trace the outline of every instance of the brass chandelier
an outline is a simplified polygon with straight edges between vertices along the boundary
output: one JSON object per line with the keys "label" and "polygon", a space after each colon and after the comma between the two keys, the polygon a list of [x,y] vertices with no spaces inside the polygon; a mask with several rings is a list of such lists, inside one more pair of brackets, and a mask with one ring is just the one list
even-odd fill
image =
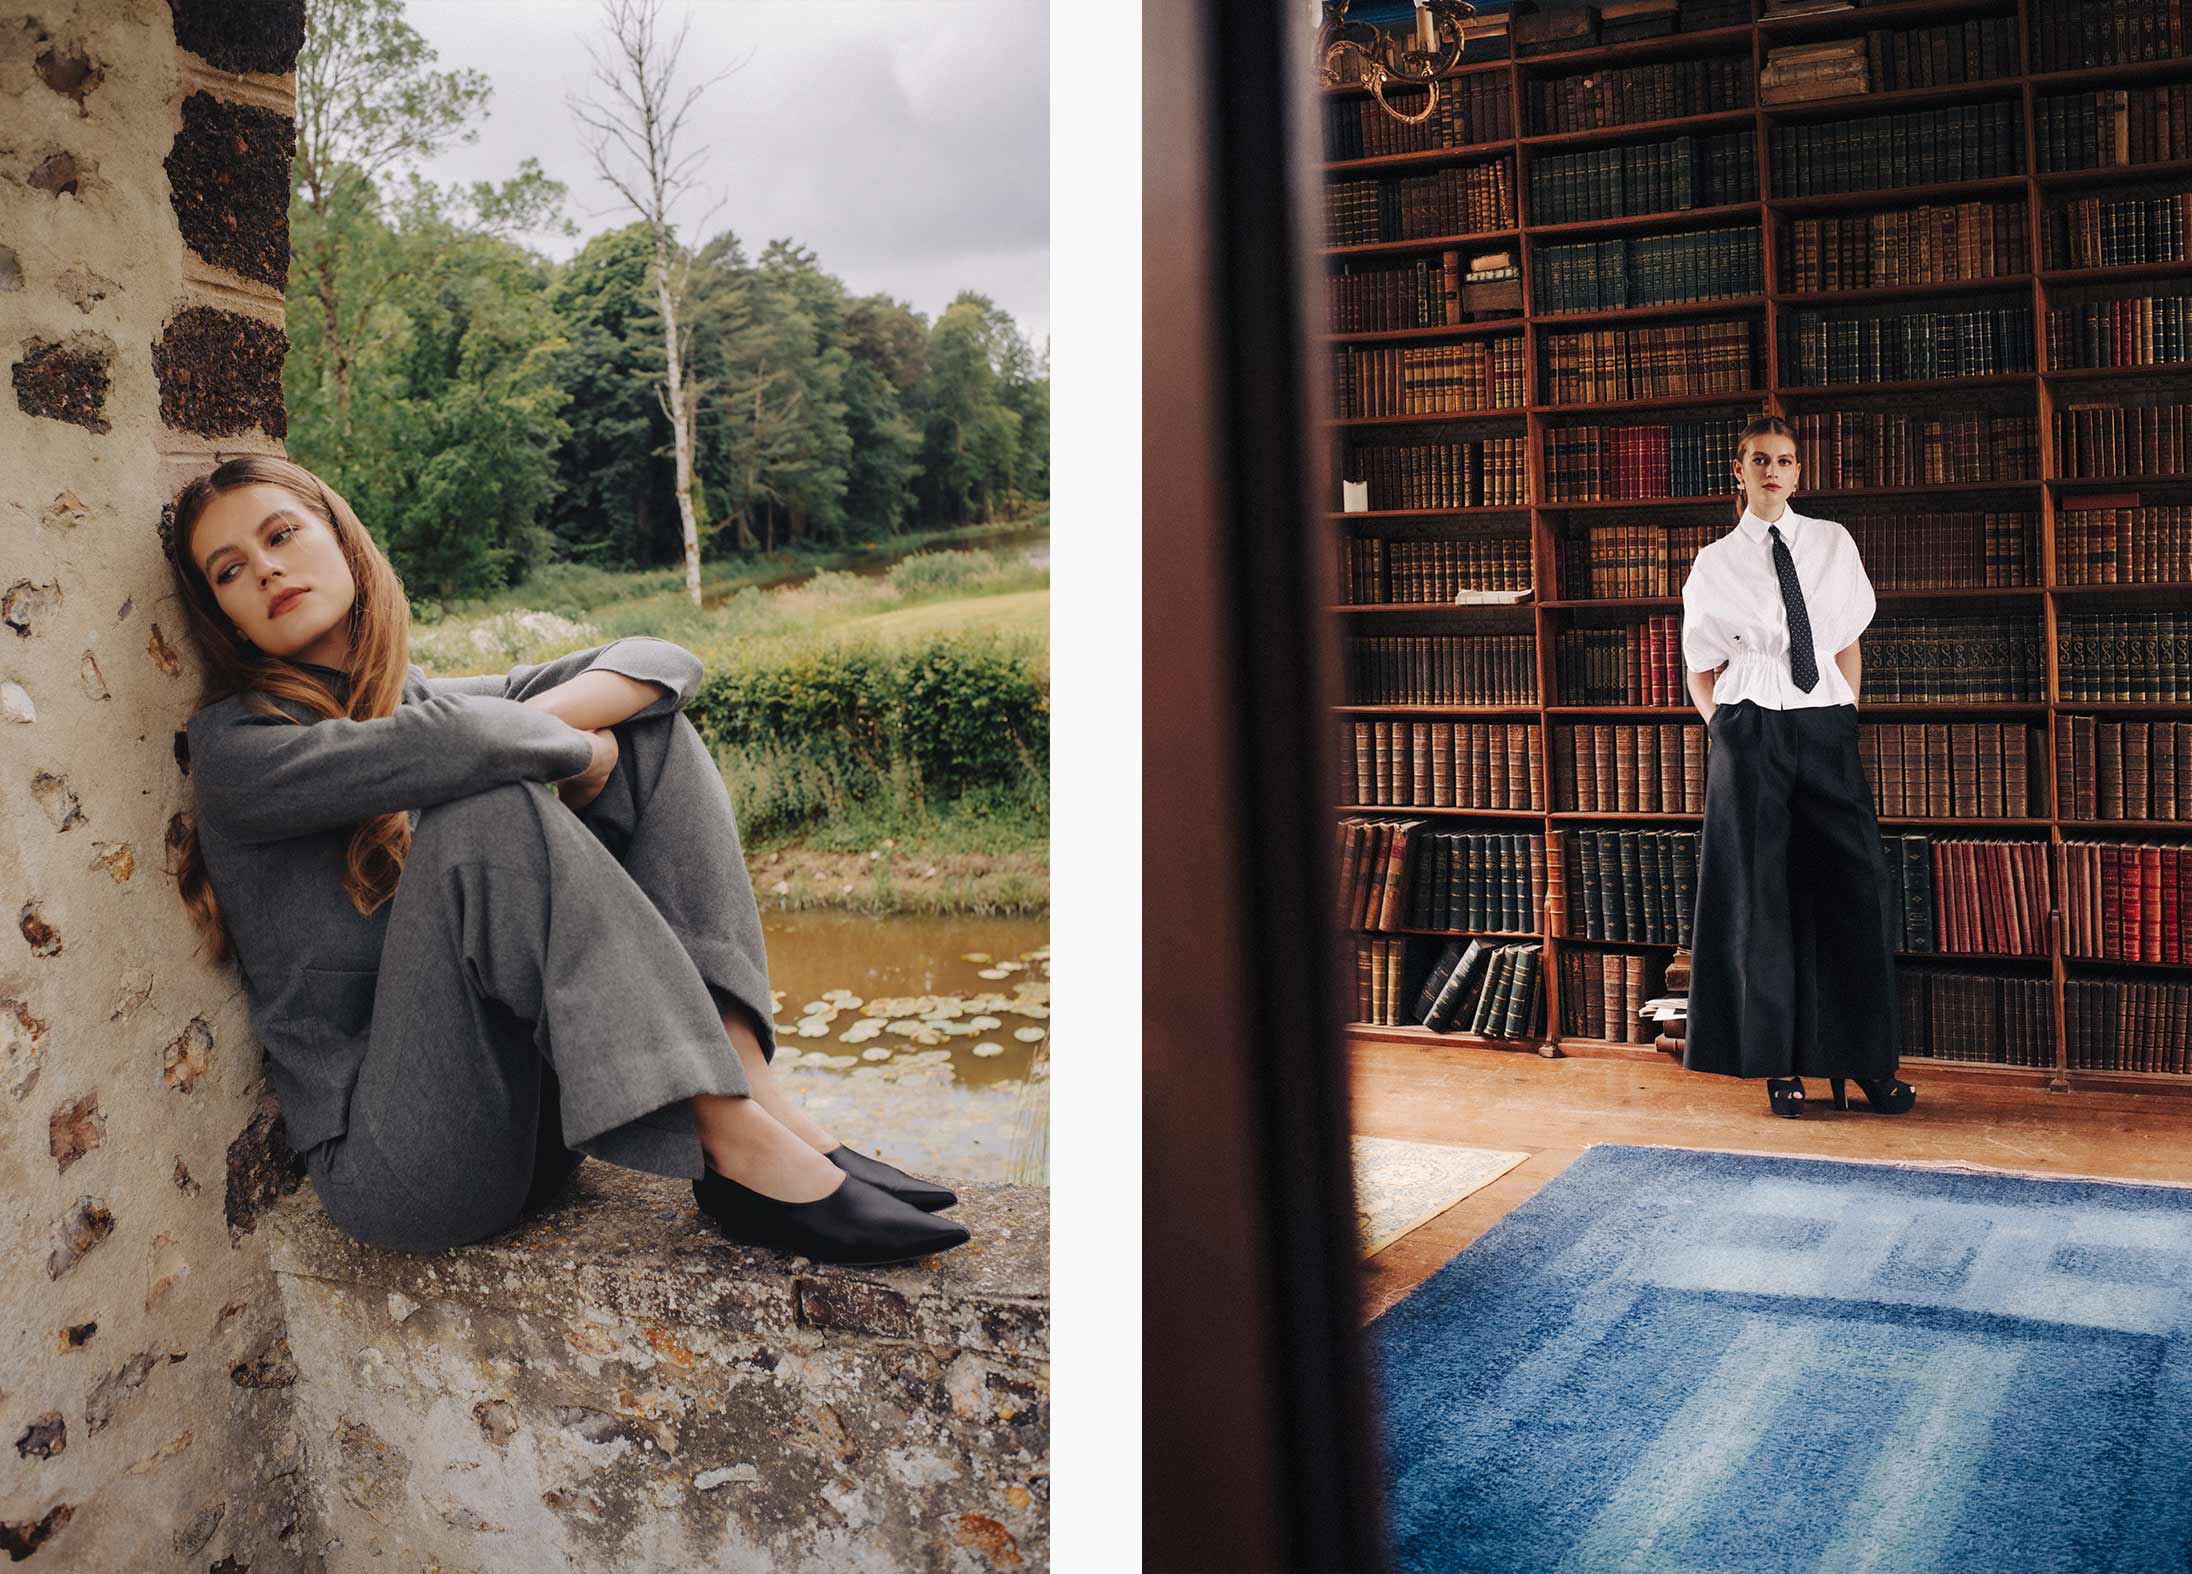
{"label": "brass chandelier", "polygon": [[[1476,16],[1476,7],[1467,0],[1415,0],[1415,29],[1400,37],[1372,24],[1346,20],[1351,0],[1324,0],[1317,48],[1323,79],[1329,86],[1362,86],[1370,91],[1386,114],[1406,124],[1419,124],[1435,111],[1439,91],[1437,79],[1451,71],[1463,55],[1465,25]],[[1394,82],[1428,87],[1425,103],[1417,113],[1409,114],[1396,109],[1385,97],[1385,86]]]}

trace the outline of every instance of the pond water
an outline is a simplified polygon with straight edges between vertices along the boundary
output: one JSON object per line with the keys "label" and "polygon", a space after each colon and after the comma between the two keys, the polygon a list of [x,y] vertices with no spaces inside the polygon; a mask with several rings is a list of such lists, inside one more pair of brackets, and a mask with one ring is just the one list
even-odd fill
{"label": "pond water", "polygon": [[1049,987],[1047,919],[910,916],[884,918],[825,911],[763,914],[779,1047],[775,1064],[804,1109],[848,1145],[932,1178],[1048,1183]]}

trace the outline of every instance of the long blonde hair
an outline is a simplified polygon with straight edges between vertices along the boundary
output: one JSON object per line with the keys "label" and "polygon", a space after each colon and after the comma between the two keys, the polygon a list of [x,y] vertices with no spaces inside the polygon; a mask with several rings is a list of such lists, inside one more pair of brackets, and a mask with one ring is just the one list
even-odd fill
{"label": "long blonde hair", "polygon": [[[172,503],[172,518],[162,526],[163,545],[185,614],[185,630],[201,661],[205,682],[194,711],[239,693],[252,712],[296,722],[273,701],[293,700],[323,718],[376,719],[392,715],[401,700],[409,656],[410,605],[401,579],[346,501],[307,469],[281,456],[254,454],[229,459],[186,485]],[[190,549],[191,536],[206,507],[220,495],[255,483],[280,487],[333,530],[356,587],[350,616],[349,693],[346,702],[307,669],[257,649],[235,630]],[[410,844],[409,817],[397,811],[358,823],[350,839],[343,888],[361,915],[374,913],[392,897]],[[170,837],[183,905],[212,942],[214,960],[226,960],[234,949],[207,876],[194,820]]]}

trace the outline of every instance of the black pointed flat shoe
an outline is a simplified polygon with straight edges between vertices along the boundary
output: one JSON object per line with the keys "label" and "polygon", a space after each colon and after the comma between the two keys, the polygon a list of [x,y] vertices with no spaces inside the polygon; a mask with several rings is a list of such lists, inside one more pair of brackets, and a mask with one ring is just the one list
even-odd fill
{"label": "black pointed flat shoe", "polygon": [[889,1164],[841,1145],[822,1155],[839,1169],[926,1212],[934,1212],[956,1206],[958,1199],[955,1193],[941,1186],[910,1175]]}
{"label": "black pointed flat shoe", "polygon": [[819,1262],[853,1265],[874,1265],[913,1260],[965,1243],[970,1233],[956,1222],[937,1219],[848,1173],[835,1191],[815,1201],[793,1203],[776,1200],[731,1180],[708,1166],[691,1187],[701,1210],[735,1241],[798,1253]]}
{"label": "black pointed flat shoe", "polygon": [[[1906,1113],[1915,1104],[1916,1090],[1912,1085],[1893,1078],[1881,1079],[1854,1078],[1864,1095],[1868,1107],[1875,1113],[1894,1115]],[[1844,1110],[1849,1109],[1844,1078],[1832,1078],[1831,1085],[1835,1109]]]}

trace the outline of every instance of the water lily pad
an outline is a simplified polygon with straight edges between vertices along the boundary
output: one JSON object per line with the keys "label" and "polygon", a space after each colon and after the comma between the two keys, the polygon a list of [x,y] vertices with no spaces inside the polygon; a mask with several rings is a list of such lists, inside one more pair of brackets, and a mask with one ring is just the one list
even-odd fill
{"label": "water lily pad", "polygon": [[983,964],[989,963],[992,959],[990,953],[980,952],[962,953],[962,960],[974,963]]}
{"label": "water lily pad", "polygon": [[1001,968],[985,968],[980,970],[979,976],[986,979],[1003,979],[1009,975]]}
{"label": "water lily pad", "polygon": [[805,1019],[797,1025],[797,1036],[804,1038],[815,1038],[827,1036],[829,1030],[828,1024],[812,1019]]}
{"label": "water lily pad", "polygon": [[1046,1030],[1038,1027],[1023,1027],[1014,1030],[1013,1036],[1020,1041],[1032,1043],[1043,1039],[1046,1035]]}
{"label": "water lily pad", "polygon": [[979,1057],[990,1058],[1002,1055],[1005,1047],[994,1042],[983,1042],[972,1046],[972,1053]]}
{"label": "water lily pad", "polygon": [[989,1015],[983,1015],[972,1018],[967,1025],[978,1031],[993,1029],[1002,1025],[997,1017]]}
{"label": "water lily pad", "polygon": [[893,1052],[890,1048],[878,1046],[863,1051],[861,1058],[866,1061],[877,1062],[892,1059]]}

